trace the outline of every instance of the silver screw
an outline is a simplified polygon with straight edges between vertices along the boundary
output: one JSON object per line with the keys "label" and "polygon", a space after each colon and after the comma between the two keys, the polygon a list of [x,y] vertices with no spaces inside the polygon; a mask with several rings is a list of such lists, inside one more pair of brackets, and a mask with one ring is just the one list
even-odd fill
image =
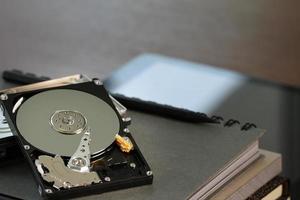
{"label": "silver screw", "polygon": [[130,132],[128,128],[124,128],[124,130],[122,130],[126,133],[129,133]]}
{"label": "silver screw", "polygon": [[71,188],[72,184],[71,186],[71,183],[67,182],[64,182],[63,184],[65,188]]}
{"label": "silver screw", "polygon": [[28,145],[24,145],[24,149],[27,150],[31,149],[30,148],[30,146]]}
{"label": "silver screw", "polygon": [[2,101],[9,99],[8,98],[7,94],[2,94],[1,93],[0,98]]}
{"label": "silver screw", "polygon": [[94,84],[98,85],[102,85],[102,82],[100,80],[96,79],[94,80]]}
{"label": "silver screw", "polygon": [[154,173],[152,171],[148,171],[146,172],[147,176],[150,176]]}
{"label": "silver screw", "polygon": [[136,166],[136,164],[134,163],[130,163],[130,167],[135,168]]}
{"label": "silver screw", "polygon": [[110,177],[106,177],[103,179],[107,182],[110,182],[111,180],[111,178]]}
{"label": "silver screw", "polygon": [[129,117],[124,117],[123,116],[122,121],[126,122],[130,122],[131,120],[131,118]]}
{"label": "silver screw", "polygon": [[45,192],[48,193],[52,193],[54,192],[50,189],[45,189]]}
{"label": "silver screw", "polygon": [[131,142],[131,140],[127,137],[125,136],[122,138],[126,141]]}
{"label": "silver screw", "polygon": [[82,158],[78,157],[79,158],[75,158],[70,162],[74,165],[80,167],[82,167],[86,165],[86,161]]}

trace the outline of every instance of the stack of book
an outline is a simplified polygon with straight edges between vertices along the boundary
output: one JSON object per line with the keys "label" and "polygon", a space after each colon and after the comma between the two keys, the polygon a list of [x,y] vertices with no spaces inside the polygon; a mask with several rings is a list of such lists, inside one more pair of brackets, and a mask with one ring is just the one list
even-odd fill
{"label": "stack of book", "polygon": [[[290,199],[289,180],[280,176],[282,169],[282,161],[281,154],[265,150],[259,148],[259,141],[265,130],[257,128],[253,125],[247,124],[240,126],[236,120],[229,120],[224,124],[218,126],[214,125],[203,125],[199,126],[199,133],[204,141],[209,141],[201,146],[207,148],[214,159],[206,162],[201,168],[206,169],[206,179],[202,179],[200,186],[187,198],[191,200],[244,200],[283,200]],[[217,158],[223,160],[223,164],[218,167],[214,163]],[[206,137],[206,130],[208,134],[213,135],[214,141],[210,141]],[[210,172],[205,165],[210,166]],[[205,157],[201,154],[202,160]]]}
{"label": "stack of book", "polygon": [[244,170],[228,182],[220,189],[212,195],[209,199],[216,200],[224,199],[233,200],[247,199],[248,200],[285,200],[290,199],[290,194],[289,183],[288,179],[281,177],[280,174],[282,169],[282,165],[281,155],[276,153],[264,150],[260,150],[261,156]]}

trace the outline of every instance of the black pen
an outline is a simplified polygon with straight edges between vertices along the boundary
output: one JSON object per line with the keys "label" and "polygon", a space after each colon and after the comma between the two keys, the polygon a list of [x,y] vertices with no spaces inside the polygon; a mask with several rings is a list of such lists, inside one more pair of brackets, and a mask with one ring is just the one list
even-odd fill
{"label": "black pen", "polygon": [[32,73],[25,73],[20,70],[12,69],[14,70],[7,70],[3,71],[2,75],[3,79],[9,82],[11,82],[19,84],[30,84],[39,82],[43,81],[50,80],[50,78],[45,76],[40,76],[40,77]]}

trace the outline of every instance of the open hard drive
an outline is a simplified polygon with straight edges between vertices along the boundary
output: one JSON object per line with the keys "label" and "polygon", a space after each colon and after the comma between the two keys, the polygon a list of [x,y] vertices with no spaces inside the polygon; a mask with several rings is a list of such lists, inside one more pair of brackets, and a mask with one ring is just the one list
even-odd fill
{"label": "open hard drive", "polygon": [[153,177],[152,172],[135,142],[127,126],[130,124],[130,118],[126,116],[126,109],[108,94],[98,79],[91,80],[81,76],[73,76],[2,91],[0,98],[7,122],[32,169],[41,195],[46,198],[67,198],[98,193],[152,183]]}

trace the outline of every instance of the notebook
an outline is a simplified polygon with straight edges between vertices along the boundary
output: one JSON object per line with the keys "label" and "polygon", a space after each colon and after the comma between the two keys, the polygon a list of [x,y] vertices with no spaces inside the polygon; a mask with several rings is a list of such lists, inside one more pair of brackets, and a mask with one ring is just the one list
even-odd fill
{"label": "notebook", "polygon": [[168,199],[176,200],[189,199],[204,199],[215,191],[254,161],[259,156],[258,145],[258,141],[264,130],[256,128],[252,128],[248,130],[241,130],[240,127],[226,127],[216,124],[201,124],[189,123],[176,120],[129,110],[129,114],[132,118],[131,131],[136,140],[140,145],[141,150],[148,161],[155,176],[153,185],[108,193],[101,195],[101,198],[109,200],[116,199],[121,199],[125,200],[134,199],[143,199],[147,200]]}

